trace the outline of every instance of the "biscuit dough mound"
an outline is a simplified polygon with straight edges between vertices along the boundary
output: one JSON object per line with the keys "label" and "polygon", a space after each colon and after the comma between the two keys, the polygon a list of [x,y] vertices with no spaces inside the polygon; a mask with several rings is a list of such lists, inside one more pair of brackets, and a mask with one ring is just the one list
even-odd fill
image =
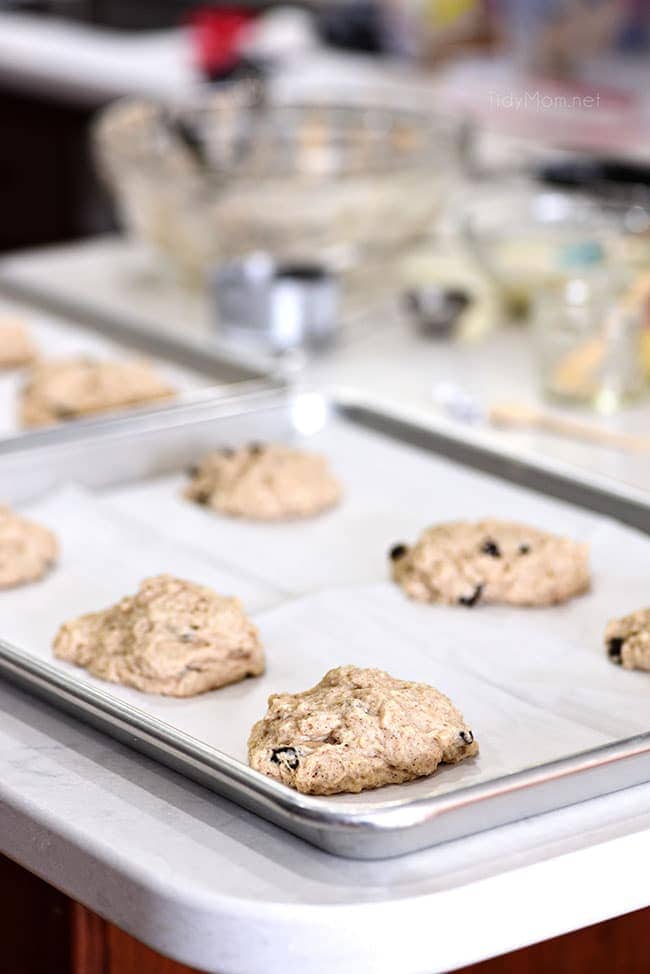
{"label": "biscuit dough mound", "polygon": [[381,670],[343,666],[329,671],[315,687],[302,693],[271,695],[266,716],[254,725],[249,740],[249,764],[255,769],[303,793],[325,795],[346,792],[356,793],[429,775],[442,763],[455,764],[478,753],[478,744],[462,716],[447,697],[429,685],[396,679]]}
{"label": "biscuit dough mound", "polygon": [[636,669],[650,672],[650,608],[635,612],[620,619],[610,621],[605,631],[605,642],[607,653],[611,661],[621,666],[625,669]]}
{"label": "biscuit dough mound", "polygon": [[209,588],[167,575],[162,575],[143,580],[136,595],[123,597],[117,604],[105,610],[84,615],[63,625],[54,639],[54,656],[85,668],[96,677],[147,692],[179,697],[193,696],[264,672],[264,655],[256,627],[248,619],[238,599],[220,596]]}
{"label": "biscuit dough mound", "polygon": [[6,506],[0,506],[0,589],[10,588],[38,580],[43,577],[54,564],[58,556],[58,542],[53,532],[45,527],[19,515]]}
{"label": "biscuit dough mound", "polygon": [[184,494],[187,498],[229,515],[258,520],[276,520],[309,517],[333,506],[339,501],[342,492],[340,483],[332,474],[324,457],[280,444],[253,444],[233,450],[226,448],[208,455],[191,473],[191,481]]}
{"label": "biscuit dough mound", "polygon": [[450,522],[428,528],[412,548],[398,543],[390,552],[393,578],[411,598],[422,601],[473,606],[478,603],[503,603],[520,606],[542,606],[560,603],[587,591],[590,585],[588,547],[584,544],[521,524],[493,519],[477,522]]}
{"label": "biscuit dough mound", "polygon": [[0,368],[17,368],[31,363],[36,357],[36,349],[25,326],[20,321],[0,321]]}
{"label": "biscuit dough mound", "polygon": [[175,390],[156,373],[149,363],[140,360],[111,361],[76,358],[64,360],[45,360],[37,362],[30,370],[21,393],[20,416],[23,426],[30,427],[42,426],[171,398]]}

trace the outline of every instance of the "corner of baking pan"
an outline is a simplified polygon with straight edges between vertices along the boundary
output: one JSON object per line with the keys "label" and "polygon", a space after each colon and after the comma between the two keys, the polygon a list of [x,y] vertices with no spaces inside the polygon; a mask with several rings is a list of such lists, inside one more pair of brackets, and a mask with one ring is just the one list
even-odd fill
{"label": "corner of baking pan", "polygon": [[52,428],[31,431],[19,436],[0,441],[0,463],[3,456],[15,456],[38,449],[57,448],[64,444],[72,444],[82,446],[84,442],[152,432],[266,408],[286,407],[290,392],[288,384],[278,377],[243,381],[225,392],[214,389],[204,389],[189,394],[181,401],[163,404],[157,407],[134,408],[105,417],[78,420]]}

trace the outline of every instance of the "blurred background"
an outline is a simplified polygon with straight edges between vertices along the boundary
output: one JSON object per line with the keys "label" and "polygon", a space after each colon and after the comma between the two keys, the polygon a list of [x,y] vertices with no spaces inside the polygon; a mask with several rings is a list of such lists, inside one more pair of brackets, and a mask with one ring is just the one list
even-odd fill
{"label": "blurred background", "polygon": [[[316,95],[336,102],[345,87],[348,102],[374,93],[379,104],[401,85],[404,104],[420,103],[455,116],[468,115],[493,128],[535,138],[546,144],[585,147],[606,155],[642,157],[647,143],[650,12],[644,0],[328,0],[291,6],[255,3],[204,6],[171,0],[0,0],[0,114],[3,218],[0,233],[1,250],[69,239],[114,228],[118,220],[109,195],[100,187],[90,153],[89,125],[98,109],[120,95],[142,96],[176,102],[196,96],[199,86],[223,89],[250,74],[284,98],[290,91],[298,101]],[[421,90],[405,91],[409,82]]]}
{"label": "blurred background", "polygon": [[0,279],[87,313],[93,311],[266,353],[276,362],[299,349],[317,377],[372,386],[375,375],[392,362],[391,382],[418,389],[419,404],[467,422],[483,413],[497,386],[519,401],[623,416],[622,425],[638,435],[647,429],[646,396],[650,371],[650,6],[643,0],[329,0],[296,4],[200,4],[171,0],[0,0]]}

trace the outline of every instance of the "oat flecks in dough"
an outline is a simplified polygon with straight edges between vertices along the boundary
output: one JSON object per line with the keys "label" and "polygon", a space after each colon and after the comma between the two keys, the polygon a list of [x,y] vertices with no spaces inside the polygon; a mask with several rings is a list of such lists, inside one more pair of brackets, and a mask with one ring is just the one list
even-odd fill
{"label": "oat flecks in dough", "polygon": [[326,459],[322,456],[280,444],[253,444],[235,449],[225,449],[211,453],[192,471],[191,480],[184,495],[194,501],[229,515],[259,520],[278,520],[313,516],[333,506],[339,501],[342,492],[340,483],[329,470]]}
{"label": "oat flecks in dough", "polygon": [[95,676],[147,692],[180,697],[193,696],[264,672],[264,655],[257,630],[247,617],[238,599],[220,596],[209,588],[166,575],[145,579],[134,596],[126,596],[109,609],[88,614],[64,624],[54,639],[54,655],[85,668]]}
{"label": "oat flecks in dough", "polygon": [[611,661],[621,666],[625,669],[636,669],[650,672],[650,608],[637,611],[620,619],[612,620],[607,626],[605,636],[605,644],[607,653]]}
{"label": "oat flecks in dough", "polygon": [[169,398],[174,395],[174,389],[158,375],[149,363],[139,360],[111,361],[76,358],[75,359],[38,361],[30,370],[21,393],[20,413],[22,424],[28,427],[42,426]]}
{"label": "oat flecks in dough", "polygon": [[275,694],[270,697],[266,716],[254,725],[249,740],[249,764],[255,769],[303,793],[325,795],[346,792],[355,793],[389,784],[396,784],[432,774],[440,763],[455,764],[478,753],[478,744],[462,716],[447,697],[429,685],[396,679],[381,670],[344,666],[329,671],[315,688],[296,694]]}
{"label": "oat flecks in dough", "polygon": [[6,506],[0,506],[0,589],[10,588],[38,580],[43,577],[56,562],[58,555],[58,541],[51,530],[19,515]]}
{"label": "oat flecks in dough", "polygon": [[19,321],[10,321],[3,318],[0,321],[0,369],[7,368],[17,368],[31,363],[36,357],[36,349],[24,324]]}
{"label": "oat flecks in dough", "polygon": [[588,549],[587,545],[521,524],[489,519],[477,522],[452,522],[430,527],[412,548],[398,543],[389,552],[393,577],[410,597],[421,601],[445,603],[471,607],[479,603],[504,603],[523,606],[540,606],[560,603],[587,591],[590,585]]}

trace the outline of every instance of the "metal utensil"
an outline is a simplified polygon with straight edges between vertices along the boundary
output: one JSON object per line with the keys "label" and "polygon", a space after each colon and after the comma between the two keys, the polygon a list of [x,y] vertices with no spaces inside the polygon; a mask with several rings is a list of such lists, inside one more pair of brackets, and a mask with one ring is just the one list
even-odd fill
{"label": "metal utensil", "polygon": [[261,253],[250,255],[240,260],[230,261],[217,268],[212,278],[212,287],[220,331],[231,339],[257,342],[281,353],[298,348],[323,349],[332,343],[338,331],[340,291],[337,275],[323,264],[311,263],[279,264],[267,255]]}

